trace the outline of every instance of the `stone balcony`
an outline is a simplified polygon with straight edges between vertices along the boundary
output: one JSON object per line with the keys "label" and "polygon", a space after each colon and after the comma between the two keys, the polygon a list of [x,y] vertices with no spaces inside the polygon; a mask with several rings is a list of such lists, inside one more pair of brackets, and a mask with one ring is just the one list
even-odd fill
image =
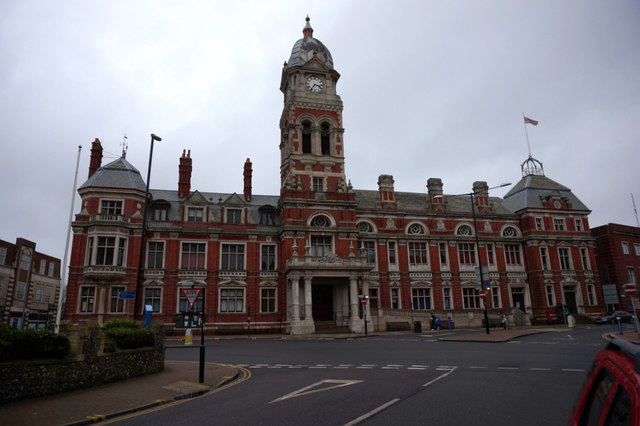
{"label": "stone balcony", "polygon": [[122,266],[104,265],[92,265],[90,266],[86,266],[83,270],[83,274],[86,278],[94,280],[112,281],[119,280],[123,279],[126,275],[126,268]]}
{"label": "stone balcony", "polygon": [[286,269],[302,269],[345,270],[371,271],[376,265],[369,263],[365,257],[361,256],[355,257],[357,256],[338,256],[330,252],[327,256],[312,256],[308,255],[304,256],[293,256],[287,260]]}
{"label": "stone balcony", "polygon": [[130,223],[130,217],[116,214],[96,214],[90,216],[90,221],[95,222],[113,222]]}

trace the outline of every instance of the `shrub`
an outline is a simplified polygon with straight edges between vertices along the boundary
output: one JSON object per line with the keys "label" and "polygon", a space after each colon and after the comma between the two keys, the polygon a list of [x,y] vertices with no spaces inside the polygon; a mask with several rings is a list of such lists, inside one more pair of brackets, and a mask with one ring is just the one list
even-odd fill
{"label": "shrub", "polygon": [[25,360],[29,359],[48,358],[62,358],[70,353],[70,342],[67,336],[59,334],[55,334],[47,330],[21,330],[5,325],[0,326],[0,361],[5,361],[17,359]]}
{"label": "shrub", "polygon": [[141,329],[134,321],[126,320],[112,320],[104,324],[103,329],[105,336],[105,341],[104,352],[112,352],[121,349],[134,349],[142,347],[154,346],[155,340],[153,332],[148,329]]}
{"label": "shrub", "polygon": [[123,328],[136,329],[140,328],[134,320],[122,319],[115,319],[107,321],[103,326],[102,329],[106,331],[106,330]]}

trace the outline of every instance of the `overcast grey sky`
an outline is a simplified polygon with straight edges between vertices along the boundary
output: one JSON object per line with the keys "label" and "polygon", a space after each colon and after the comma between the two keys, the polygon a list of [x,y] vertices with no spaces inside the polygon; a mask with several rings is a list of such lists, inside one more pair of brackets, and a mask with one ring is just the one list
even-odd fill
{"label": "overcast grey sky", "polygon": [[[164,138],[154,146],[151,188],[177,189],[178,161],[184,149],[190,149],[193,160],[192,191],[243,193],[242,168],[247,156],[252,159],[254,194],[279,194],[279,120],[284,99],[279,89],[281,70],[309,15],[315,36],[329,48],[340,76],[337,89],[344,103],[346,174],[356,189],[377,189],[378,174],[393,174],[397,191],[425,192],[428,177],[441,177],[446,194],[470,192],[474,180],[485,180],[490,185],[518,181],[528,152],[522,114],[539,121],[539,126],[527,126],[533,156],[543,163],[546,176],[568,187],[591,209],[590,226],[616,223],[637,226],[630,194],[640,206],[640,132],[640,4],[639,0],[330,1],[88,1],[0,0],[0,112],[2,205],[0,216],[0,239],[11,241],[20,236],[35,241],[40,252],[63,257],[78,145],[82,145],[78,185],[86,181],[91,141],[100,137],[106,154],[103,165],[118,157],[125,132],[128,137],[128,159],[146,178],[150,132]],[[502,187],[491,195],[502,196],[510,189]],[[81,211],[78,199],[73,213]]]}

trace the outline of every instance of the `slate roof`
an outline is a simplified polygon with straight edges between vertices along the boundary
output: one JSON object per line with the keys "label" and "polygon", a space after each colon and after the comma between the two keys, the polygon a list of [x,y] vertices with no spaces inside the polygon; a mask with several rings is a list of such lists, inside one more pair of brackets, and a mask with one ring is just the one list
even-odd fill
{"label": "slate roof", "polygon": [[[428,194],[424,193],[394,192],[398,212],[403,211],[426,212],[431,210]],[[445,195],[443,196],[446,207],[446,212],[461,213],[471,213],[471,200],[469,195]],[[356,201],[358,209],[374,209],[380,207],[379,195],[379,191],[373,190],[354,190],[356,197]],[[489,202],[492,207],[493,214],[511,214],[511,211],[503,207],[501,198],[497,197],[489,197]]]}
{"label": "slate roof", "polygon": [[84,183],[78,189],[90,187],[113,188],[124,189],[133,189],[146,192],[146,185],[141,176],[139,171],[127,161],[124,157],[120,158],[106,165],[101,167]]}
{"label": "slate roof", "polygon": [[541,200],[547,196],[554,195],[566,199],[572,206],[572,210],[580,210],[589,211],[588,207],[575,196],[570,189],[554,181],[543,175],[526,175],[506,194],[502,203],[503,207],[513,212],[517,212],[525,208],[534,209],[540,209],[545,208]]}
{"label": "slate roof", "polygon": [[[252,200],[249,202],[244,201],[243,195],[238,195],[241,200],[241,205],[237,204],[229,204],[229,201],[233,199],[235,193],[225,193],[203,192],[198,191],[201,196],[206,199],[215,214],[219,214],[219,206],[220,202],[225,206],[248,207],[251,215],[255,223],[259,223],[260,219],[260,207],[267,205],[277,209],[279,196],[261,195],[252,195]],[[159,190],[151,189],[150,193],[153,201],[157,201],[162,200],[167,201],[170,205],[168,212],[168,217],[172,220],[177,213],[180,205],[180,203],[185,200],[178,197],[178,191],[172,190]],[[279,225],[279,219],[277,214],[274,218],[275,222],[274,225]]]}

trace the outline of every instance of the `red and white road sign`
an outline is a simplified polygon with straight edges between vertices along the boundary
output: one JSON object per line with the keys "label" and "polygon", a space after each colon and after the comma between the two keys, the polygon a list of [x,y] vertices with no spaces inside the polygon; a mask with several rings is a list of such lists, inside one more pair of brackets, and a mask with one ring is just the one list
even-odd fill
{"label": "red and white road sign", "polygon": [[202,291],[202,288],[182,288],[182,292],[187,301],[190,308],[193,308],[197,299],[200,295]]}
{"label": "red and white road sign", "polygon": [[486,298],[487,292],[483,289],[482,288],[479,292],[479,297],[483,299],[485,299]]}
{"label": "red and white road sign", "polygon": [[637,288],[635,283],[627,283],[623,285],[624,292],[629,296],[635,296],[637,293]]}

